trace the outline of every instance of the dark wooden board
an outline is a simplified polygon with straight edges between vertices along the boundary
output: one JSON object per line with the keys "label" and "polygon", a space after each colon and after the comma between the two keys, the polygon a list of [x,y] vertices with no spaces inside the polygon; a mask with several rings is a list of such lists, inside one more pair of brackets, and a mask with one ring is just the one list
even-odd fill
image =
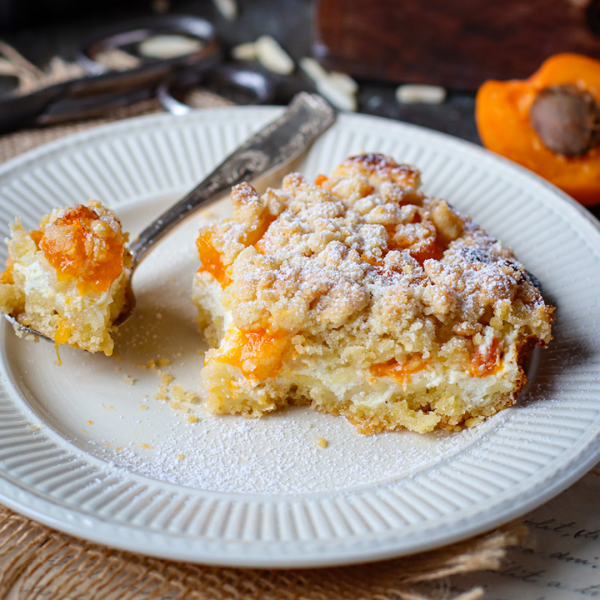
{"label": "dark wooden board", "polygon": [[534,72],[545,58],[558,52],[576,52],[600,58],[600,38],[594,34],[593,28],[600,30],[600,2],[595,0],[545,0],[363,0],[318,0],[316,8],[314,50],[317,57],[327,68],[342,71],[358,77],[388,81],[436,84],[460,90],[474,91],[487,79],[526,78]]}

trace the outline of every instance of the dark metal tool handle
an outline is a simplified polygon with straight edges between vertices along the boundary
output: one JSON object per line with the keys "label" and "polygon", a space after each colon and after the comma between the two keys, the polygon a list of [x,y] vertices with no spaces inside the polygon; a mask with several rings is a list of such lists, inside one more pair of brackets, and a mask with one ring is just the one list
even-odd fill
{"label": "dark metal tool handle", "polygon": [[280,166],[298,156],[325,130],[334,122],[336,115],[335,110],[320,96],[302,92],[294,98],[283,115],[254,135],[228,157],[194,189],[179,202],[164,213],[144,230],[130,246],[135,264],[139,263],[157,242],[192,214],[212,202],[233,186],[244,181],[250,181]]}

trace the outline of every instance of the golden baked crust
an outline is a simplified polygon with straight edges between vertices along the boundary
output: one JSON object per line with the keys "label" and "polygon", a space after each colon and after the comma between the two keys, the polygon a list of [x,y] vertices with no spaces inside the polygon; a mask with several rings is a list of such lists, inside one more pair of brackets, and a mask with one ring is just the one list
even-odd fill
{"label": "golden baked crust", "polygon": [[[26,232],[19,219],[12,225],[7,268],[0,278],[0,310],[15,317],[19,322],[56,341],[56,345],[65,344],[92,352],[102,351],[109,356],[112,352],[111,324],[120,313],[125,303],[125,293],[130,274],[131,256],[125,245],[128,236],[122,232],[120,222],[114,212],[91,199],[87,204],[58,209],[42,218],[38,230]],[[22,336],[22,331],[15,327],[17,334]]]}
{"label": "golden baked crust", "polygon": [[513,253],[444,201],[425,196],[419,189],[419,171],[382,155],[370,154],[349,158],[328,178],[320,175],[312,185],[296,172],[285,177],[281,190],[269,189],[262,197],[247,183],[232,190],[233,218],[202,228],[197,241],[202,266],[194,279],[193,298],[199,309],[199,323],[216,349],[208,351],[202,376],[209,409],[216,413],[238,413],[257,416],[290,403],[307,403],[319,410],[346,415],[363,433],[403,427],[420,432],[472,424],[511,404],[526,380],[521,366],[527,345],[550,342],[553,308],[545,304],[535,281],[515,258]]}

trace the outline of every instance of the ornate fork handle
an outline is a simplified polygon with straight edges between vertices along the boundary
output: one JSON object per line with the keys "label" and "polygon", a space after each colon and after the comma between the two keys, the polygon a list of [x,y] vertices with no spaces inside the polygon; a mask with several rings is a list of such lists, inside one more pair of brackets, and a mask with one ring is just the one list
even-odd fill
{"label": "ornate fork handle", "polygon": [[320,96],[304,93],[300,93],[295,97],[281,117],[268,125],[253,136],[228,157],[195,188],[180,201],[165,212],[146,228],[130,246],[136,266],[155,244],[189,216],[212,202],[235,184],[254,179],[276,168],[298,156],[317,137],[335,121],[335,110]]}

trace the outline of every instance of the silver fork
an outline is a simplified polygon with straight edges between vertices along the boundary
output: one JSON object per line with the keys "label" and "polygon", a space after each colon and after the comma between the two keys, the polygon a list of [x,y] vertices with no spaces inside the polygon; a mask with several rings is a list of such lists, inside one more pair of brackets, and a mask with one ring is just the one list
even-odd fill
{"label": "silver fork", "polygon": [[[218,166],[197,186],[182,199],[161,215],[139,234],[129,247],[133,257],[132,276],[135,269],[155,245],[159,241],[191,215],[212,203],[232,187],[244,181],[250,181],[289,162],[298,156],[335,121],[336,112],[321,96],[303,92],[294,97],[283,115],[263,128],[240,146]],[[119,326],[129,319],[135,308],[136,302],[130,279],[126,291],[126,302],[123,310],[112,325]],[[51,341],[48,337],[22,324],[13,316],[4,314],[7,320],[26,335],[35,335]]]}

